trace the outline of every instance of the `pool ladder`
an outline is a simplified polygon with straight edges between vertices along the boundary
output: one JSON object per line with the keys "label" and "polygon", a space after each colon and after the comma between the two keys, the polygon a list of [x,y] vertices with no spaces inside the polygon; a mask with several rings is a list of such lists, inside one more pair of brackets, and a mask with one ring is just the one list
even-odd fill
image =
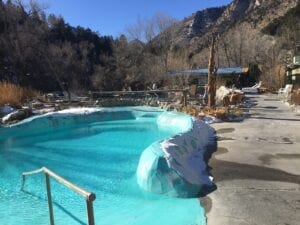
{"label": "pool ladder", "polygon": [[25,183],[27,175],[28,176],[40,173],[44,173],[45,175],[46,186],[48,202],[49,212],[50,221],[50,225],[54,225],[54,218],[52,201],[51,192],[50,181],[50,177],[54,178],[57,181],[72,190],[76,192],[82,196],[86,199],[87,211],[88,221],[88,225],[95,225],[94,219],[93,202],[96,198],[96,196],[94,193],[88,192],[74,184],[68,181],[62,177],[45,167],[29,172],[23,172],[22,175],[22,183],[21,190],[23,190]]}

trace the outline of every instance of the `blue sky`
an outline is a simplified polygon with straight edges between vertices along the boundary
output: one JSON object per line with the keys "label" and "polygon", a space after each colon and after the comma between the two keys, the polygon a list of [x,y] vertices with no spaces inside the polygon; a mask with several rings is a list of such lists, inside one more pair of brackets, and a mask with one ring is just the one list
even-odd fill
{"label": "blue sky", "polygon": [[51,13],[63,16],[66,22],[73,26],[77,26],[88,27],[95,31],[99,32],[102,35],[111,35],[115,37],[124,32],[126,27],[135,23],[138,17],[145,18],[149,18],[157,12],[165,13],[168,15],[180,20],[199,10],[209,7],[225,5],[231,2],[231,0],[38,0],[38,2],[44,3],[48,6],[47,13]]}

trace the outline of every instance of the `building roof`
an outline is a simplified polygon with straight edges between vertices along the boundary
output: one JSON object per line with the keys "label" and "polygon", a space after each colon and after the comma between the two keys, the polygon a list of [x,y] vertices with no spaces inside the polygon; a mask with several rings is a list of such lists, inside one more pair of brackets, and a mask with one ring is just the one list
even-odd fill
{"label": "building roof", "polygon": [[[221,76],[224,75],[239,74],[243,74],[248,72],[249,70],[249,68],[237,67],[229,67],[225,68],[218,68],[217,73],[217,75]],[[172,71],[171,70],[170,75],[202,75],[204,76],[208,75],[208,70],[207,68],[205,69],[198,69],[188,70],[176,71]]]}

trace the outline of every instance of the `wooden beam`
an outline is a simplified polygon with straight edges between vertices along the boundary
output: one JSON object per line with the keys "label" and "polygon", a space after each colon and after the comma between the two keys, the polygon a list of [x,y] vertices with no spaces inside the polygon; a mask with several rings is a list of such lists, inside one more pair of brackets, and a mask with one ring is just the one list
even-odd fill
{"label": "wooden beam", "polygon": [[212,44],[210,48],[210,54],[208,68],[208,107],[210,108],[214,108],[216,104],[216,99],[215,101],[216,93],[216,77],[215,58],[215,38],[213,35],[212,40]]}

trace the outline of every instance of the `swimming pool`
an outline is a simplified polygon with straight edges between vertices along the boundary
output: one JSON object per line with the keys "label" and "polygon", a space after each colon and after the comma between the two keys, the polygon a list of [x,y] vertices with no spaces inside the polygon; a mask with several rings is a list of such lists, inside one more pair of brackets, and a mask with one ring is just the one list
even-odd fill
{"label": "swimming pool", "polygon": [[[97,198],[94,203],[94,211],[96,224],[122,225],[144,224],[168,224],[176,225],[205,224],[204,210],[200,204],[198,198],[177,198],[151,193],[143,190],[138,184],[136,177],[137,168],[142,151],[155,142],[172,137],[176,134],[184,132],[184,128],[177,123],[169,126],[162,126],[157,123],[158,118],[166,112],[153,108],[135,107],[110,110],[99,109],[95,110],[85,109],[45,115],[30,119],[10,128],[0,128],[0,224],[11,225],[20,225],[49,224],[48,210],[44,175],[36,175],[27,179],[24,191],[20,191],[21,185],[21,172],[30,171],[45,166],[67,179],[81,187],[96,194]],[[86,205],[80,196],[51,179],[52,197],[54,204],[54,214],[56,224],[86,224]]]}

